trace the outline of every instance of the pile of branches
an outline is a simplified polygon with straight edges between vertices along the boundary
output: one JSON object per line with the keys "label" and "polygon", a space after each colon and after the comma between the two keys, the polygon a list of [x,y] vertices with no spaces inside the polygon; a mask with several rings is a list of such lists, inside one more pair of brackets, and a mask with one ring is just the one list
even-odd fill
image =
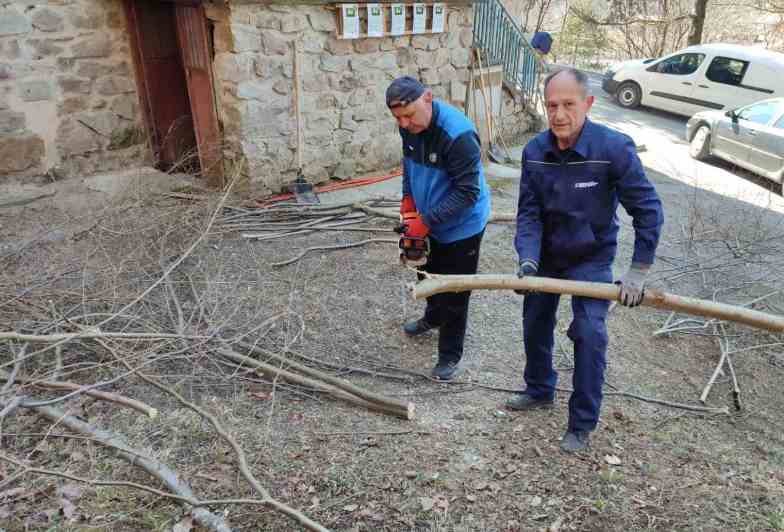
{"label": "pile of branches", "polygon": [[[240,232],[243,238],[256,241],[268,241],[282,239],[319,232],[342,232],[371,234],[369,238],[360,239],[350,243],[332,246],[311,247],[304,250],[293,258],[272,264],[274,268],[294,263],[310,252],[344,249],[377,243],[388,244],[397,244],[398,240],[393,232],[398,220],[399,200],[389,200],[382,197],[362,202],[350,202],[326,204],[279,203],[260,208],[235,207],[227,206],[215,229],[215,233]],[[389,234],[391,238],[375,238],[376,233]]]}
{"label": "pile of branches", "polygon": [[[141,204],[111,208],[94,226],[89,237],[71,238],[69,252],[54,256],[51,248],[28,246],[24,253],[4,256],[0,336],[0,514],[22,519],[30,505],[24,501],[38,493],[50,492],[56,482],[143,491],[182,506],[185,517],[212,531],[232,530],[223,510],[234,505],[258,506],[280,512],[308,530],[327,530],[300,511],[273,497],[256,477],[235,431],[218,412],[194,399],[193,386],[201,379],[216,387],[251,383],[308,394],[326,396],[375,412],[404,419],[413,419],[413,405],[360,388],[292,354],[290,346],[305,327],[289,310],[271,315],[260,292],[249,304],[236,304],[235,290],[216,278],[205,240],[217,231],[216,221],[224,209],[228,192],[215,204],[186,209],[173,205],[162,218],[152,219],[149,214],[161,211]],[[110,420],[125,419],[130,428],[143,419],[176,439],[169,415],[184,408],[200,418],[234,456],[232,462],[247,488],[236,496],[217,499],[200,497],[177,469],[157,452],[134,440],[134,432],[105,426]],[[88,442],[104,460],[119,458],[146,474],[110,475],[76,463],[57,463],[45,450],[54,442]],[[282,322],[293,334],[280,349],[268,338]],[[59,512],[69,518],[74,506],[64,497]]]}
{"label": "pile of branches", "polygon": [[[660,264],[652,280],[685,295],[731,304],[784,317],[784,291],[781,287],[781,272],[784,265],[784,231],[780,223],[780,213],[752,203],[743,203],[739,197],[733,210],[716,207],[694,187],[694,194],[689,200],[687,219],[681,225],[681,237],[662,241],[657,257]],[[774,366],[784,360],[784,334],[752,329],[715,319],[707,319],[670,312],[653,336],[695,335],[713,338],[718,348],[716,365],[699,396],[700,403],[708,404],[708,397],[715,383],[723,380],[731,388],[735,410],[742,409],[741,387],[733,363],[733,357],[754,356],[768,356]],[[689,286],[691,293],[683,294]]]}
{"label": "pile of branches", "polygon": [[[272,267],[280,267],[295,263],[310,252],[347,249],[376,243],[387,244],[398,244],[395,228],[399,223],[399,208],[400,200],[380,197],[362,201],[351,201],[339,203],[312,204],[302,203],[277,203],[261,207],[226,206],[222,216],[216,224],[213,233],[218,234],[233,232],[239,232],[243,238],[259,242],[283,239],[320,232],[370,233],[371,237],[340,245],[308,247],[292,258],[271,264]],[[494,223],[514,222],[516,218],[515,214],[499,213],[492,213],[489,222]],[[378,233],[391,235],[389,238],[376,238]]]}

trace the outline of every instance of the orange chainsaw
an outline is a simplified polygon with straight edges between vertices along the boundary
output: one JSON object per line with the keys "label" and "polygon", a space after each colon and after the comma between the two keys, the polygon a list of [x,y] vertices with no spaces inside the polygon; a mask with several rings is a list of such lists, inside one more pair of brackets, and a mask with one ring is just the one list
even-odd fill
{"label": "orange chainsaw", "polygon": [[399,225],[394,228],[395,232],[401,235],[399,240],[400,258],[401,263],[414,266],[419,266],[423,265],[427,262],[430,250],[429,238],[427,236],[421,237],[407,235],[408,227],[404,219]]}

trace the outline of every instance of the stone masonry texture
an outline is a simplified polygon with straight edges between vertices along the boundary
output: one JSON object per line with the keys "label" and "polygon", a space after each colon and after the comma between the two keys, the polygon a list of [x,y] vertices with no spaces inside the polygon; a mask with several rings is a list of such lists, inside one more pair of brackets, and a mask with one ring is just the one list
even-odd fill
{"label": "stone masonry texture", "polygon": [[[344,40],[336,38],[336,13],[329,7],[268,5],[253,1],[209,0],[203,5],[213,33],[214,54],[213,71],[218,115],[223,135],[224,161],[230,166],[241,163],[248,179],[271,193],[284,189],[298,175],[293,43],[298,41],[303,143],[301,155],[303,173],[312,183],[382,172],[400,164],[401,148],[397,128],[383,101],[389,81],[401,75],[413,75],[432,87],[435,96],[462,108],[471,57],[473,11],[470,6],[449,6],[446,31],[440,34]],[[151,163],[151,151],[146,138],[122,0],[33,0],[0,4],[0,181],[46,175],[57,178],[88,174]],[[529,117],[505,93],[503,131],[514,134],[529,129]]]}
{"label": "stone masonry texture", "polygon": [[[219,112],[224,129],[226,159],[245,159],[248,179],[273,191],[284,189],[297,176],[295,95],[293,71],[293,42],[298,41],[303,137],[302,164],[305,177],[314,182],[381,172],[400,164],[401,146],[397,127],[385,105],[384,96],[386,88],[393,79],[402,75],[414,76],[431,86],[436,96],[462,109],[471,53],[473,13],[471,6],[449,8],[447,30],[441,34],[344,40],[336,38],[336,16],[333,10],[319,6],[291,6],[244,3],[211,12],[216,26],[214,75],[218,89]],[[504,106],[506,128],[516,133],[528,129],[527,115],[507,97]]]}
{"label": "stone masonry texture", "polygon": [[139,109],[131,55],[121,0],[30,0],[26,2],[0,2],[0,182],[10,178],[21,179],[48,174],[53,177],[70,177],[149,163],[149,150],[142,135],[134,136],[139,143],[113,150],[112,138],[143,127]]}

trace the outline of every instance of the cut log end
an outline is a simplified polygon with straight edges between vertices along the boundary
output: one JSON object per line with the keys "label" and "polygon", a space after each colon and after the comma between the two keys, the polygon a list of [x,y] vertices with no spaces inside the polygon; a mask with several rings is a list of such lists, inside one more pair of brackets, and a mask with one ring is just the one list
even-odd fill
{"label": "cut log end", "polygon": [[410,295],[412,299],[416,301],[419,297],[417,291],[417,283],[412,282],[406,284],[406,288]]}

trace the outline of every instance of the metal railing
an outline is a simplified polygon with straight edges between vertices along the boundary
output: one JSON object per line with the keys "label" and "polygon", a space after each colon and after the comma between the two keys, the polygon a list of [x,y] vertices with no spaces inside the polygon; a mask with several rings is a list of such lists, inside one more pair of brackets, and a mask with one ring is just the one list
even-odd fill
{"label": "metal railing", "polygon": [[536,53],[524,35],[522,30],[505,8],[500,0],[477,0],[474,4],[474,19],[473,46],[482,52],[482,61],[490,65],[503,65],[504,81],[513,92],[520,94],[525,104],[535,106],[539,96],[539,82],[542,69],[542,64]]}

